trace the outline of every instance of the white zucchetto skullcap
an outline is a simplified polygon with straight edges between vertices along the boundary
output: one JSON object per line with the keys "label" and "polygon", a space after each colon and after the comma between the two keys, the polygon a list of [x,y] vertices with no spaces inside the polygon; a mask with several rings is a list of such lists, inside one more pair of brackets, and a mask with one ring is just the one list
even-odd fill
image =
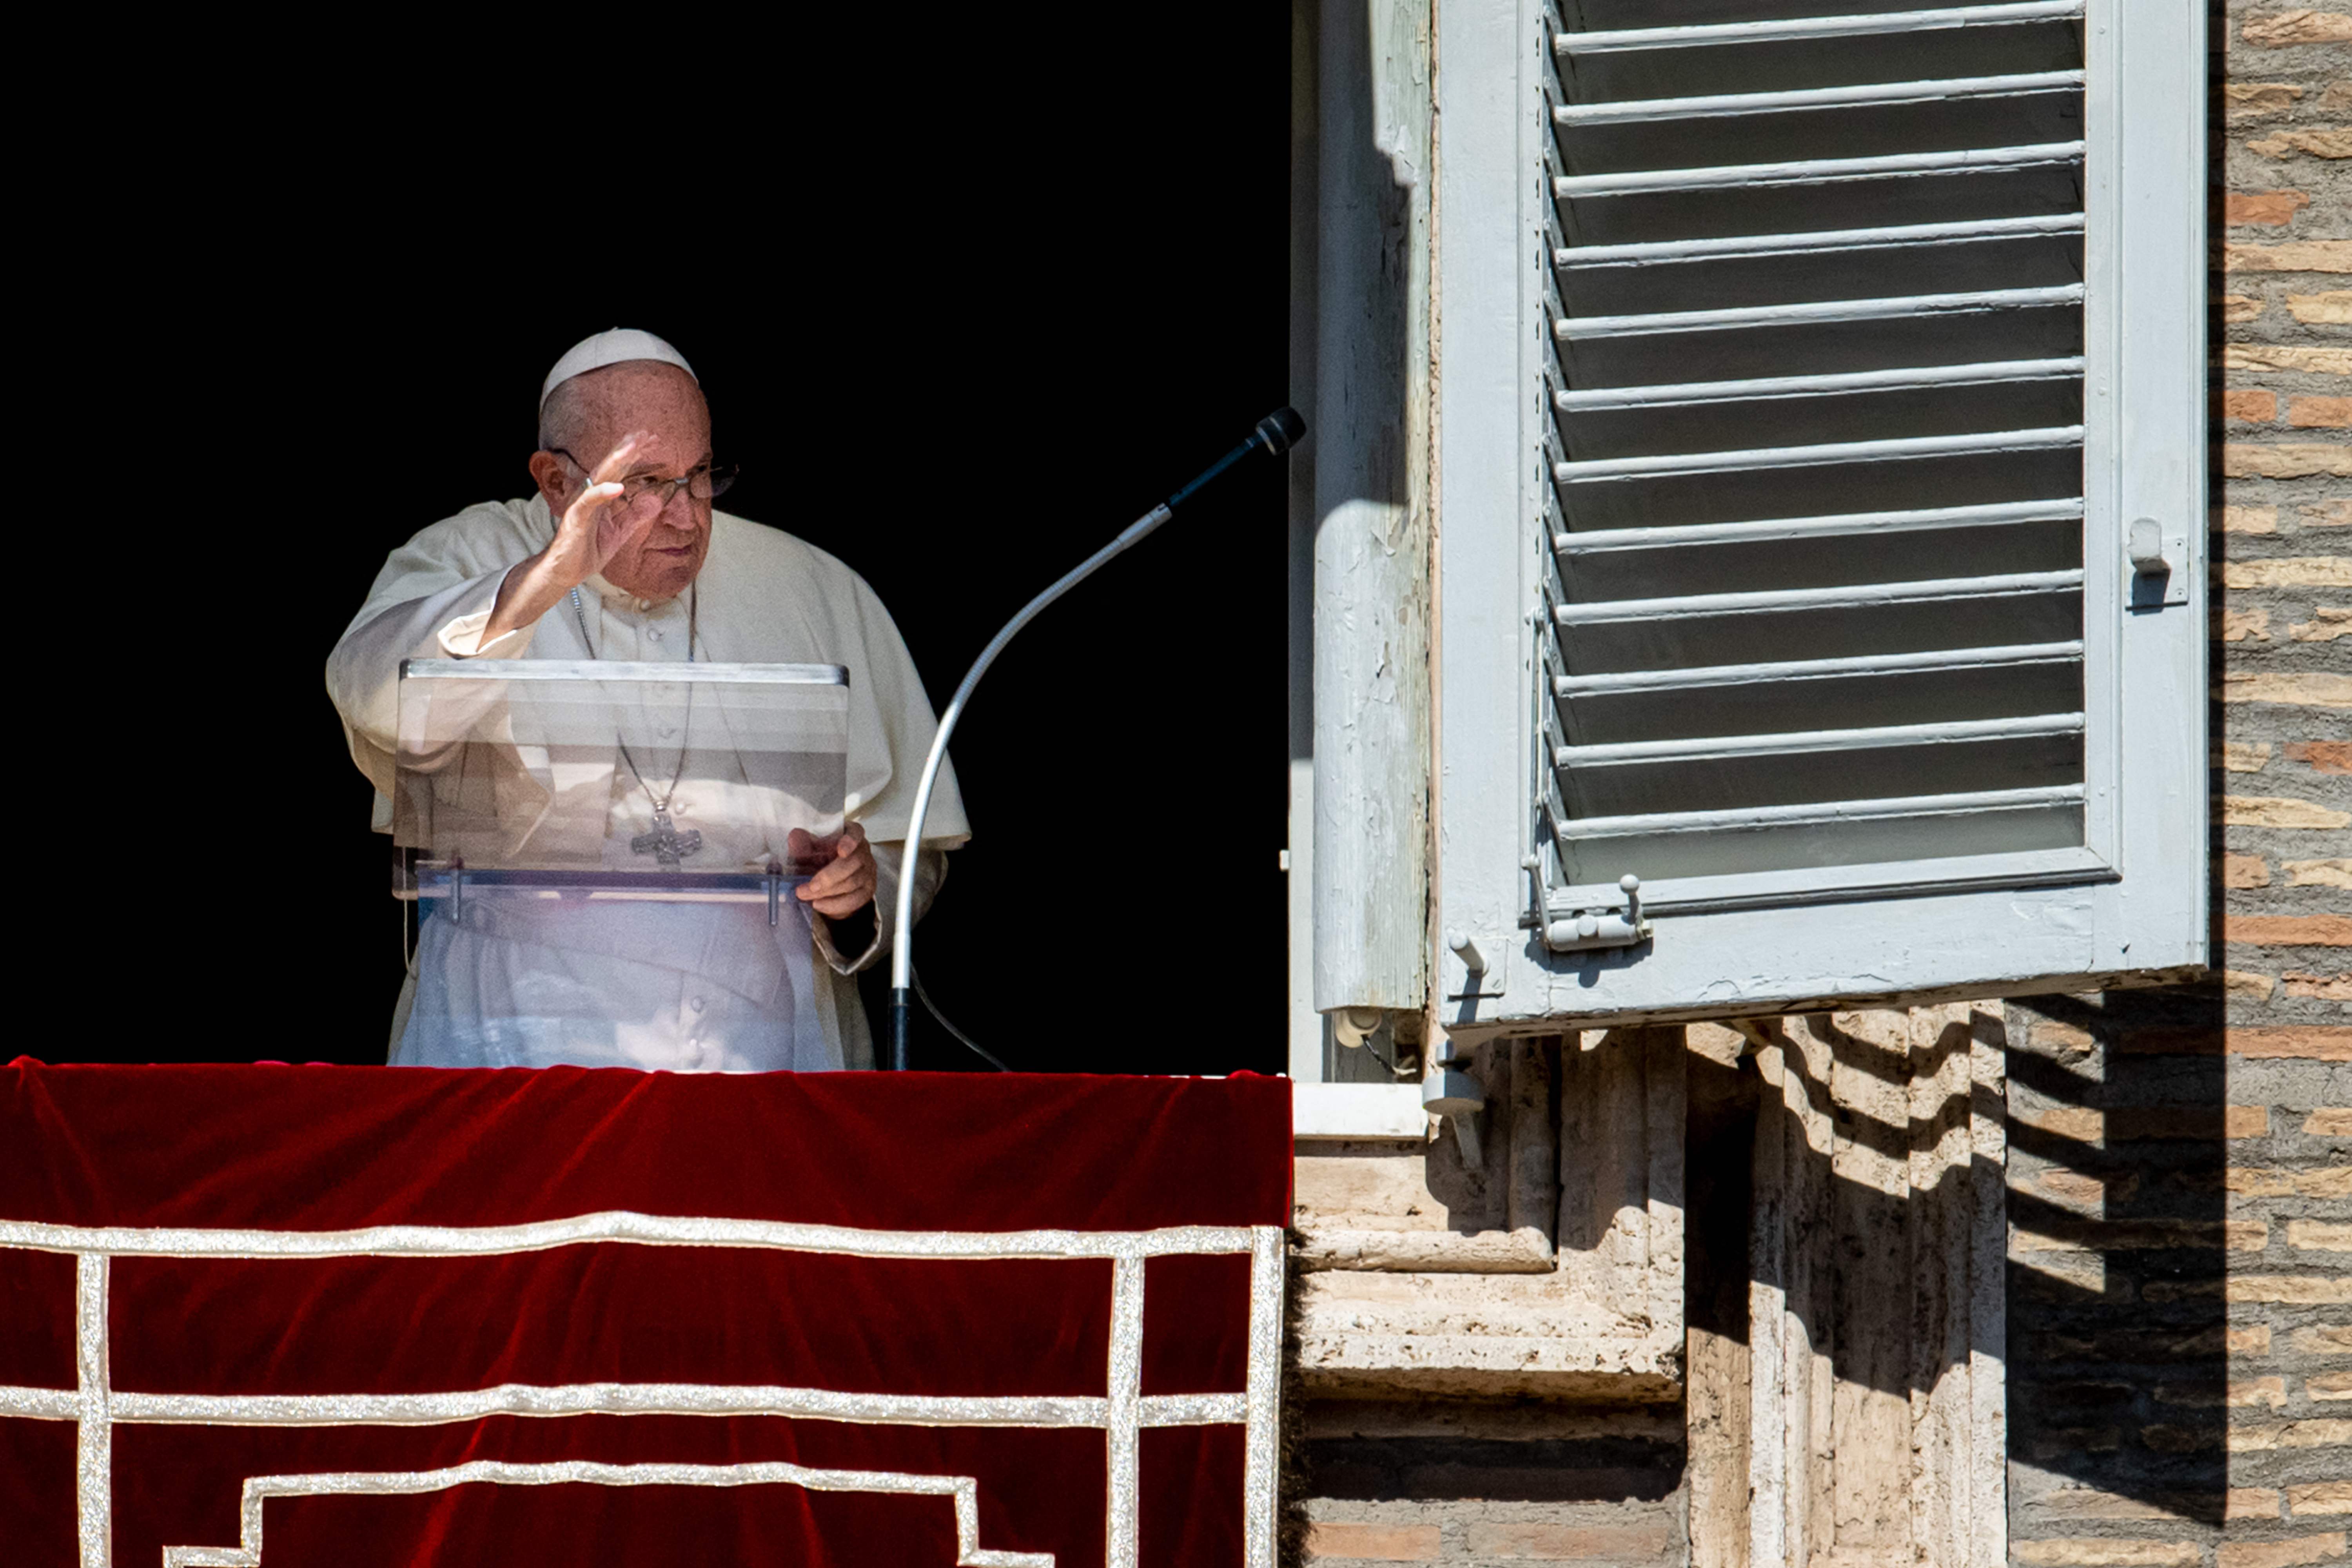
{"label": "white zucchetto skullcap", "polygon": [[639,330],[616,327],[582,340],[559,359],[542,384],[541,408],[558,385],[577,376],[617,363],[642,361],[664,363],[677,366],[699,382],[688,363],[676,348],[656,335]]}

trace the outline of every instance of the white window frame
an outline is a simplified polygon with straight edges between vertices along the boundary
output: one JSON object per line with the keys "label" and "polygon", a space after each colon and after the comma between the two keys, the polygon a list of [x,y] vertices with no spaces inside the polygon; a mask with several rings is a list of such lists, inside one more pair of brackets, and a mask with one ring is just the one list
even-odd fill
{"label": "white window frame", "polygon": [[[1769,873],[1643,889],[1657,934],[1643,946],[1552,953],[1526,924],[1537,732],[1530,721],[1545,456],[1538,332],[1544,295],[1542,7],[1538,0],[1448,0],[1438,6],[1436,524],[1439,535],[1439,925],[1471,936],[1486,967],[1474,975],[1454,952],[1435,954],[1437,1019],[1458,1037],[1493,1027],[1572,1026],[1794,1009],[1811,1004],[1906,1001],[2074,988],[2201,967],[2206,962],[2204,222],[2202,118],[2205,21],[2194,0],[2087,0],[2085,118],[2084,665],[2085,846],[1941,864],[1932,882],[1907,865]],[[2127,611],[2126,521],[2156,517],[2183,555],[2175,572],[2187,603]]]}

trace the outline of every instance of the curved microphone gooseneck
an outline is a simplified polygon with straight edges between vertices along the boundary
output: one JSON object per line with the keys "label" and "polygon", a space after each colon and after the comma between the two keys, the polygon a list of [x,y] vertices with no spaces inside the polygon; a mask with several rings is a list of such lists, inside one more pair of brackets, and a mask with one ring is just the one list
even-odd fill
{"label": "curved microphone gooseneck", "polygon": [[995,635],[973,662],[942,714],[918,784],[904,844],[893,931],[890,1022],[891,1068],[908,1069],[914,889],[922,831],[935,783],[950,735],[974,688],[997,656],[1038,613],[1112,559],[1135,544],[1170,519],[1175,510],[1256,449],[1276,458],[1290,449],[1306,433],[1305,421],[1294,409],[1283,406],[1257,423],[1253,435],[1030,601]]}

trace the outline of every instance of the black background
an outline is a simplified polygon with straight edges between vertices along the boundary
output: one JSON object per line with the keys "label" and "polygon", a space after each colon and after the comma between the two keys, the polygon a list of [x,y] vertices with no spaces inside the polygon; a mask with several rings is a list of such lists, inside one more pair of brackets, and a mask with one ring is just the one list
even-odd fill
{"label": "black background", "polygon": [[[33,648],[68,673],[17,680],[19,868],[64,874],[61,900],[20,883],[18,910],[47,927],[19,950],[20,1051],[49,1060],[381,1060],[402,959],[387,854],[323,689],[322,665],[390,547],[476,500],[527,495],[536,391],[548,365],[581,335],[619,323],[660,332],[694,362],[713,406],[718,454],[743,468],[727,510],[800,534],[862,572],[892,611],[938,706],[997,625],[1027,597],[1234,443],[1286,395],[1287,11],[1231,4],[991,18],[985,26],[838,20],[753,47],[624,47],[567,120],[551,62],[416,61],[413,79],[365,89],[298,72],[299,90],[218,75],[109,142],[83,142],[30,258],[37,490],[17,492],[16,600],[37,602]],[[1262,458],[1045,616],[1000,660],[971,705],[952,751],[975,833],[917,940],[925,982],[951,1017],[1019,1069],[1280,1071],[1283,1057],[1284,481]],[[923,1017],[917,1067],[976,1065]]]}

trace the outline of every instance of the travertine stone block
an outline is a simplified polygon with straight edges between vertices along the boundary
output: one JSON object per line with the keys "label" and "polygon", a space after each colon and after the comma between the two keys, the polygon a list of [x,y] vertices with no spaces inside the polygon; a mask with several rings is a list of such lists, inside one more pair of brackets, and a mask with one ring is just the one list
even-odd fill
{"label": "travertine stone block", "polygon": [[1480,1047],[1474,1066],[1487,1092],[1477,1169],[1466,1165],[1459,1140],[1444,1131],[1423,1145],[1350,1146],[1301,1155],[1297,1192],[1301,1373],[1309,1393],[1369,1398],[1417,1393],[1474,1397],[1549,1396],[1637,1404],[1677,1399],[1682,1381],[1683,1031],[1662,1028],[1561,1042],[1510,1040]]}

